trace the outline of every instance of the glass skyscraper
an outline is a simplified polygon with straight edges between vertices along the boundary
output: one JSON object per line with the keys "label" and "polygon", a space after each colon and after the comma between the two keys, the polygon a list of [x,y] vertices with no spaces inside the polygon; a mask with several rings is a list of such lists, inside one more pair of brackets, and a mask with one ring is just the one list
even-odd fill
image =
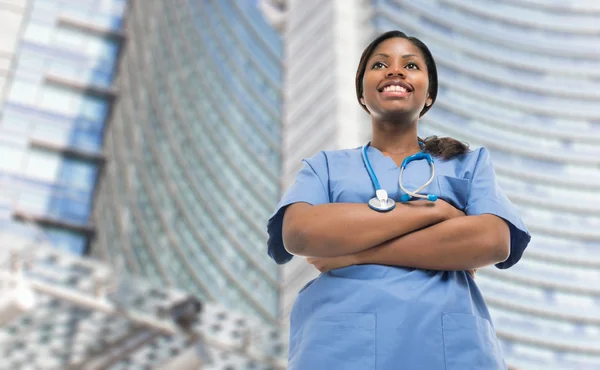
{"label": "glass skyscraper", "polygon": [[557,368],[597,368],[600,364],[600,299],[597,281],[599,277],[600,225],[600,115],[598,78],[600,74],[600,7],[594,2],[485,1],[481,2],[384,0],[376,2],[375,24],[377,31],[399,28],[424,40],[437,59],[440,87],[437,104],[424,118],[420,127],[422,135],[454,136],[475,146],[484,145],[490,150],[499,182],[519,210],[532,233],[532,241],[521,262],[506,272],[491,267],[481,270],[476,279],[488,304],[508,363],[520,369]]}
{"label": "glass skyscraper", "polygon": [[[279,36],[265,22],[252,1],[144,1],[98,0],[0,0],[0,95],[1,99],[0,148],[0,369],[104,368],[109,369],[181,368],[285,369],[285,332],[263,324],[275,321],[278,297],[277,270],[263,254],[264,223],[279,194],[279,116],[280,52]],[[86,254],[91,240],[93,254],[111,262],[112,266],[72,254]],[[117,84],[113,84],[117,68],[122,69]],[[123,63],[119,63],[124,44],[127,48]],[[124,30],[124,13],[131,11]],[[140,273],[142,277],[127,276],[124,272]],[[89,217],[94,202],[95,218]],[[95,189],[102,176],[102,188]]]}
{"label": "glass skyscraper", "polygon": [[104,161],[102,150],[103,134],[116,93],[111,86],[115,67],[124,37],[121,32],[122,19],[126,6],[126,0],[83,1],[61,0],[26,0],[20,1],[1,1],[0,17],[5,25],[2,36],[3,65],[5,69],[0,132],[0,206],[5,217],[2,222],[19,222],[25,220],[37,223],[44,228],[54,246],[78,254],[84,254],[95,230],[90,218],[96,182]]}
{"label": "glass skyscraper", "polygon": [[[357,147],[367,141],[371,129],[369,118],[355,101],[353,76],[364,44],[368,43],[372,33],[370,10],[362,0],[328,1],[319,2],[296,0],[286,2],[282,32],[284,43],[285,66],[283,86],[284,93],[282,124],[282,190],[292,185],[297,172],[302,168],[302,159],[310,157],[322,150]],[[317,276],[319,272],[311,265],[307,264],[303,258],[294,258],[281,269],[281,287],[280,316],[283,321],[287,320],[297,293],[308,280]]]}
{"label": "glass skyscraper", "polygon": [[188,294],[177,289],[157,287],[141,279],[124,275],[102,262],[79,256],[53,248],[36,227],[19,227],[15,229],[27,229],[28,233],[0,233],[0,370],[28,370],[32,369],[57,370],[74,369],[139,370],[146,369],[181,370],[185,369],[282,370],[286,368],[285,334],[274,327],[265,327],[264,321],[233,311],[215,302],[199,302]]}
{"label": "glass skyscraper", "polygon": [[280,134],[281,41],[277,31],[267,24],[254,2],[243,0],[184,0],[172,1],[148,0],[131,3],[126,23],[127,47],[122,57],[116,85],[121,95],[115,107],[106,140],[106,170],[95,203],[95,222],[101,230],[92,247],[92,255],[158,284],[185,289],[200,298],[218,301],[229,307],[258,316],[268,323],[276,320],[279,295],[277,268],[264,254],[265,222],[279,198]]}

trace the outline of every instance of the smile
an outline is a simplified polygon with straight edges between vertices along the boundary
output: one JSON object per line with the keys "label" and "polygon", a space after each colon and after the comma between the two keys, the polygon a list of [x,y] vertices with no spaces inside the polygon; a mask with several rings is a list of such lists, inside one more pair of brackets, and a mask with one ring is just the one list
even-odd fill
{"label": "smile", "polygon": [[393,98],[404,98],[410,95],[411,91],[407,89],[403,86],[397,85],[390,85],[380,90],[380,94],[384,97]]}
{"label": "smile", "polygon": [[392,85],[385,87],[383,90],[383,92],[407,92],[407,90],[405,87],[397,85]]}
{"label": "smile", "polygon": [[406,82],[400,79],[390,79],[383,81],[378,88],[378,90],[383,97],[392,98],[404,98],[409,96],[413,91],[413,87]]}

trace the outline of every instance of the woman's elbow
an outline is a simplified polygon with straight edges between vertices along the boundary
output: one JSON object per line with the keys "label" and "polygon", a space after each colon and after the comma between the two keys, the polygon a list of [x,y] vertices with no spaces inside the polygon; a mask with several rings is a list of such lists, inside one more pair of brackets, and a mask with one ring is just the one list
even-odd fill
{"label": "woman's elbow", "polygon": [[493,254],[495,260],[494,263],[498,263],[506,261],[510,255],[510,230],[508,225],[505,220],[501,220],[502,224],[498,226],[496,234],[494,240],[491,245],[492,250]]}
{"label": "woman's elbow", "polygon": [[311,245],[311,240],[310,227],[307,222],[298,217],[291,217],[287,218],[285,216],[282,229],[282,236],[284,247],[290,254],[301,256],[306,256],[307,250],[307,246]]}
{"label": "woman's elbow", "polygon": [[480,229],[483,243],[486,247],[488,257],[492,263],[499,263],[505,261],[510,256],[510,229],[507,222],[500,217],[490,214],[486,214],[479,216],[483,222],[480,225]]}
{"label": "woman's elbow", "polygon": [[307,242],[306,232],[293,227],[284,227],[282,235],[283,239],[284,248],[291,254],[296,255],[302,255],[306,248]]}
{"label": "woman's elbow", "polygon": [[306,249],[306,246],[310,243],[308,219],[306,212],[311,205],[303,203],[296,203],[289,206],[286,210],[283,217],[282,232],[282,236],[284,247],[290,254],[297,255],[303,255]]}
{"label": "woman's elbow", "polygon": [[505,261],[509,258],[510,254],[510,242],[502,243],[504,242],[500,243],[495,243],[497,244],[493,247],[494,249],[494,263],[500,263]]}
{"label": "woman's elbow", "polygon": [[324,241],[326,239],[321,235],[317,234],[314,229],[304,223],[300,223],[295,226],[284,227],[282,235],[284,247],[290,254],[305,257],[325,257],[328,255],[323,255],[323,251],[328,250],[323,246],[326,245]]}

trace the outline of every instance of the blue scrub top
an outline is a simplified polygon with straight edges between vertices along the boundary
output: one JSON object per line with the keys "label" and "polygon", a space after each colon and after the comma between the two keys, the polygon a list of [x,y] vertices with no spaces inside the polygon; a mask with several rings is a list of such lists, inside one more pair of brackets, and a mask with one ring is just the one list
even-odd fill
{"label": "blue scrub top", "polygon": [[[435,271],[378,265],[357,265],[330,271],[309,282],[299,293],[290,316],[290,348],[288,369],[385,370],[406,369],[443,370],[506,369],[487,307],[475,282],[466,271]],[[283,213],[288,205],[303,201],[314,205],[329,203],[366,203],[376,193],[361,156],[361,147],[356,149],[321,152],[305,161],[292,186],[288,189],[268,222],[268,253],[279,265],[288,262],[294,257],[284,249],[282,238]],[[509,259],[495,266],[502,269],[509,268],[519,260],[530,240],[530,234],[513,206],[497,184],[489,153],[484,147],[446,161],[435,160],[435,179],[421,194],[434,194],[470,215],[493,214],[503,218],[509,225],[511,242]],[[398,184],[399,168],[391,158],[385,156],[377,149],[369,146],[367,153],[381,185],[398,202],[403,193]],[[426,160],[410,162],[403,174],[403,185],[410,190],[421,186],[430,178],[430,168]]]}

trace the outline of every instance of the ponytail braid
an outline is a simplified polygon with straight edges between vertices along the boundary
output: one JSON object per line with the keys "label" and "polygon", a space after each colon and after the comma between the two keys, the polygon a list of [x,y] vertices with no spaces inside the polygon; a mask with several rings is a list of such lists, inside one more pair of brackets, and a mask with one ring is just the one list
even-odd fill
{"label": "ponytail braid", "polygon": [[418,140],[424,143],[424,151],[432,155],[433,156],[442,158],[443,160],[447,160],[452,158],[458,155],[464,154],[468,151],[469,147],[467,143],[459,141],[453,138],[448,137],[444,137],[440,138],[436,136],[430,136],[424,139],[420,139]]}

